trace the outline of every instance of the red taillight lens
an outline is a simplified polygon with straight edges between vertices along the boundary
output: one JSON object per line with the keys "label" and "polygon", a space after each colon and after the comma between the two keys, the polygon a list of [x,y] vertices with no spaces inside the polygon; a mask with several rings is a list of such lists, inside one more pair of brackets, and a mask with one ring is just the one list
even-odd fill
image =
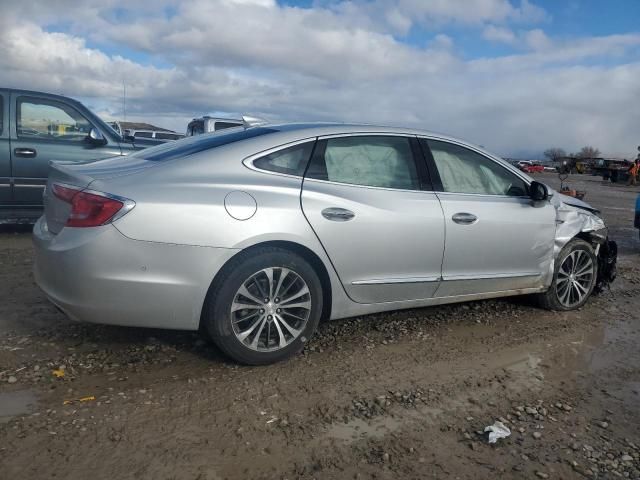
{"label": "red taillight lens", "polygon": [[71,227],[93,227],[103,225],[113,218],[114,215],[123,208],[124,203],[118,200],[101,195],[87,192],[53,183],[52,190],[54,195],[67,203],[71,204],[71,211],[65,225]]}

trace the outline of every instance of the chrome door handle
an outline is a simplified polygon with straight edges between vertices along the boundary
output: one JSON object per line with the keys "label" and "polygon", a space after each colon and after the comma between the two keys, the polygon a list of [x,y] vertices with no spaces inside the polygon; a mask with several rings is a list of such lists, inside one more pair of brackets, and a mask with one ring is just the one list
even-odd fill
{"label": "chrome door handle", "polygon": [[457,213],[452,216],[452,220],[456,223],[463,225],[469,225],[474,223],[479,219],[474,215],[469,213],[463,212],[459,212],[461,213]]}
{"label": "chrome door handle", "polygon": [[355,216],[354,212],[343,208],[331,207],[333,208],[327,208],[321,211],[323,217],[329,220],[336,221],[347,221],[353,219]]}
{"label": "chrome door handle", "polygon": [[31,148],[15,148],[14,151],[14,155],[18,157],[34,158],[37,154],[36,150]]}

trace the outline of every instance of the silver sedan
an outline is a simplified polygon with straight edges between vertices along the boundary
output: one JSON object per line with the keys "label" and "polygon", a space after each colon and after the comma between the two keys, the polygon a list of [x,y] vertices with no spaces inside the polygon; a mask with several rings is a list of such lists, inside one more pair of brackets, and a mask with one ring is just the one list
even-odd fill
{"label": "silver sedan", "polygon": [[75,320],[123,325],[207,331],[221,350],[240,363],[263,364],[277,361],[301,350],[321,321],[384,311],[523,294],[536,294],[543,307],[566,311],[581,307],[593,291],[614,278],[615,244],[607,240],[607,230],[597,211],[580,201],[560,195],[499,158],[465,142],[418,130],[339,124],[285,124],[242,128],[184,139],[122,157],[84,163],[53,163],[45,193],[45,214],[35,225],[36,281],[53,303]]}

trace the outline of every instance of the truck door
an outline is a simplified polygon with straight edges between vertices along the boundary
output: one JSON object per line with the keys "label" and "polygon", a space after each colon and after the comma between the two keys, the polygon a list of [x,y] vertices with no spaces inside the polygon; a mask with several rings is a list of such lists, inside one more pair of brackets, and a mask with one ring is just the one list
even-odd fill
{"label": "truck door", "polygon": [[18,205],[42,207],[42,196],[51,160],[66,161],[82,161],[103,158],[122,154],[118,144],[108,144],[100,147],[86,140],[94,125],[71,103],[32,94],[12,94],[12,105],[15,105],[12,115],[15,119],[15,135],[11,143],[12,175],[14,179],[14,200]]}

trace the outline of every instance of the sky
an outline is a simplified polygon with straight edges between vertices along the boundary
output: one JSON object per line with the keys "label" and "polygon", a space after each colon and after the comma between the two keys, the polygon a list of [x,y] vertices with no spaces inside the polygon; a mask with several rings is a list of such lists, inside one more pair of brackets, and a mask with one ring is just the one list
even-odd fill
{"label": "sky", "polygon": [[236,117],[245,113],[272,121],[324,121],[357,122],[414,127],[456,136],[508,157],[540,157],[545,148],[560,147],[570,152],[590,144],[610,156],[634,157],[640,141],[640,0],[159,0],[143,2],[134,0],[0,0],[0,86],[40,90],[76,97],[106,119],[123,120],[123,85],[126,85],[126,117],[183,132],[189,120],[208,113]]}

